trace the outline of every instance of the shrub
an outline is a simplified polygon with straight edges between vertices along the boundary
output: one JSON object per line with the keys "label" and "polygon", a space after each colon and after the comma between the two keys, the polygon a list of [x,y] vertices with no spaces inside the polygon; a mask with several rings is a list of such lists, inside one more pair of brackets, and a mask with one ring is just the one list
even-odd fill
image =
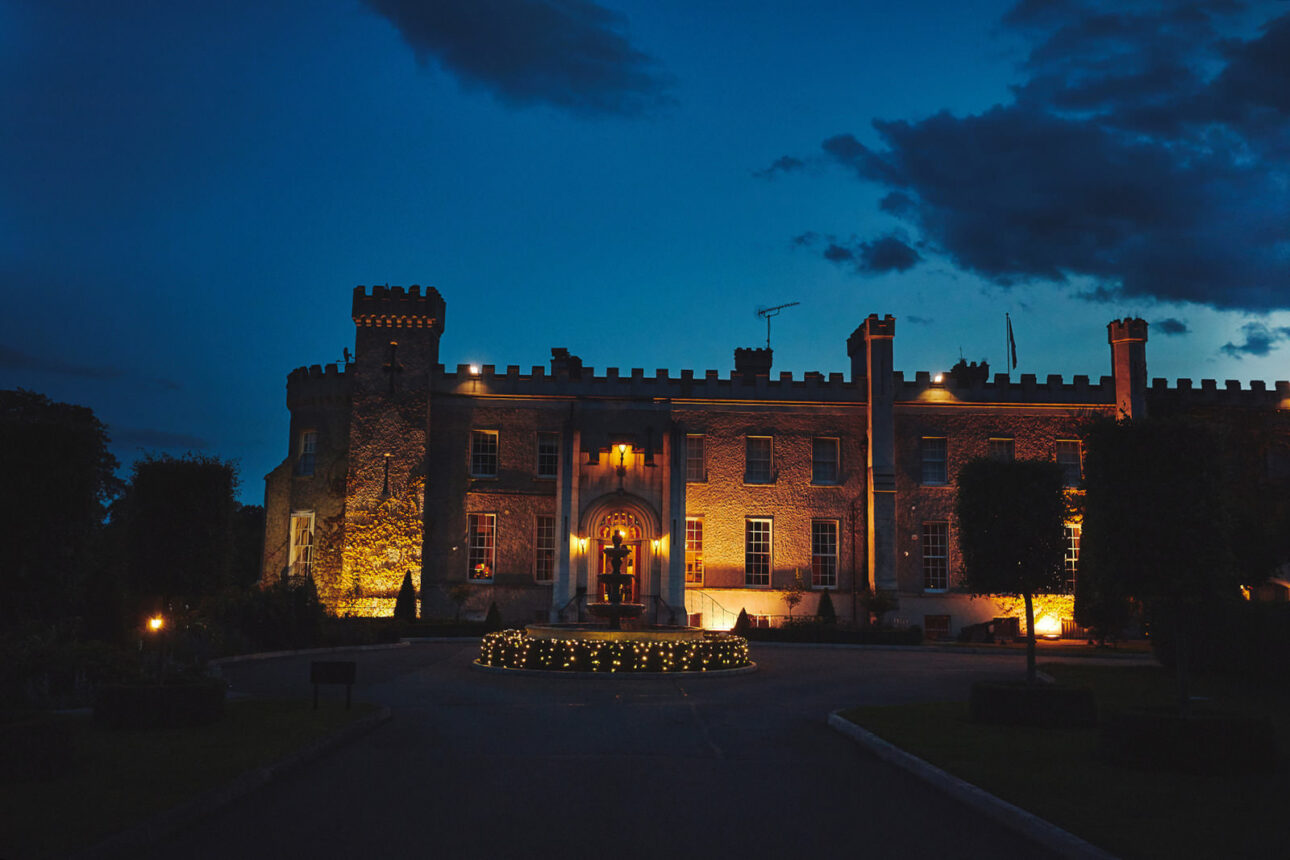
{"label": "shrub", "polygon": [[732,632],[741,635],[746,636],[751,627],[751,623],[746,610],[741,608]]}
{"label": "shrub", "polygon": [[489,632],[494,632],[502,630],[503,623],[500,611],[495,601],[490,604],[484,623],[484,629]]}
{"label": "shrub", "polygon": [[826,590],[822,592],[817,611],[817,615],[822,622],[826,624],[835,624],[837,620],[837,615],[831,598],[830,591]]}
{"label": "shrub", "polygon": [[412,582],[411,571],[407,571],[398,594],[394,611],[394,618],[404,621],[415,621],[417,617],[416,592]]}
{"label": "shrub", "polygon": [[523,630],[506,630],[484,635],[478,663],[485,666],[570,672],[607,673],[709,671],[743,667],[749,664],[747,640],[729,633],[709,632],[700,640],[676,642],[653,642],[601,640],[532,639]]}

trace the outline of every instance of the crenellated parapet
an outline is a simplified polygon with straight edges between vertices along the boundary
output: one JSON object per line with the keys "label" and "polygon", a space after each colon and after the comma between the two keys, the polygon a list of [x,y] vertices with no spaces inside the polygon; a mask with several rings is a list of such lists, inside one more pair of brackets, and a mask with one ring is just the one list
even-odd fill
{"label": "crenellated parapet", "polygon": [[357,327],[398,328],[432,328],[441,334],[444,328],[445,302],[434,287],[426,287],[424,293],[419,285],[412,285],[405,290],[402,286],[374,285],[369,289],[362,285],[355,287],[353,294],[352,319]]}
{"label": "crenellated parapet", "polygon": [[988,404],[1022,404],[1109,407],[1115,403],[1115,383],[1112,377],[1102,376],[1097,383],[1092,383],[1088,375],[1075,375],[1068,381],[1060,375],[1048,375],[1041,384],[1035,374],[1023,374],[1015,381],[1007,374],[995,374],[991,382],[980,376],[969,377],[944,374],[938,383],[930,372],[918,371],[912,380],[906,379],[903,372],[898,371],[894,374],[897,402]]}
{"label": "crenellated parapet", "polygon": [[334,363],[322,366],[316,364],[308,367],[300,367],[290,372],[287,378],[287,407],[293,410],[301,406],[344,402],[350,397],[351,378]]}
{"label": "crenellated parapet", "polygon": [[1225,380],[1221,388],[1216,379],[1202,379],[1197,387],[1191,379],[1177,379],[1172,387],[1165,378],[1154,378],[1147,392],[1147,398],[1153,407],[1171,410],[1210,406],[1261,409],[1290,409],[1290,381],[1276,381],[1270,388],[1263,380],[1250,381],[1245,388],[1238,380]]}

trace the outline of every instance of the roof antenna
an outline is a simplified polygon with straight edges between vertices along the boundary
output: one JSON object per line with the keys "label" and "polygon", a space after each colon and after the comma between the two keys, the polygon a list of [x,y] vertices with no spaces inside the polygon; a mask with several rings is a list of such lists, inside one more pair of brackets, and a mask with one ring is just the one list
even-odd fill
{"label": "roof antenna", "polygon": [[771,317],[776,316],[788,307],[799,305],[801,303],[796,301],[771,307],[759,306],[755,314],[760,318],[765,318],[767,325],[767,349],[770,350],[771,336]]}

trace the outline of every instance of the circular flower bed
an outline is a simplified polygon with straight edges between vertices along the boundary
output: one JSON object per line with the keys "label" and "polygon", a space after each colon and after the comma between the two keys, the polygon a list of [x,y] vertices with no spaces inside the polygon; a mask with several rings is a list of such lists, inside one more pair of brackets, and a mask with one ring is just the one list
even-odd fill
{"label": "circular flower bed", "polygon": [[512,629],[484,635],[478,663],[483,666],[568,672],[635,673],[701,672],[740,668],[750,665],[747,639],[728,633],[708,632],[698,641],[593,640],[568,638],[534,639],[521,630]]}

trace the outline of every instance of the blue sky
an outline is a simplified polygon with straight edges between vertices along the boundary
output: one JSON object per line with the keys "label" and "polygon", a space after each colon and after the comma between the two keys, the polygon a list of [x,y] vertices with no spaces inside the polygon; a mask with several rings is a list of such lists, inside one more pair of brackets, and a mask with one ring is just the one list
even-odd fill
{"label": "blue sky", "polygon": [[198,451],[240,461],[243,501],[259,502],[263,477],[286,453],[285,374],[299,365],[337,361],[352,342],[350,294],[355,284],[434,284],[448,302],[442,361],[533,365],[563,345],[595,367],[730,370],[733,348],[765,342],[757,307],[799,301],[774,321],[775,371],[847,371],[846,337],[869,312],[897,315],[896,368],[941,371],[962,356],[1003,367],[1003,313],[1012,313],[1022,373],[1107,374],[1106,321],[1135,314],[1152,321],[1149,376],[1276,381],[1290,372],[1290,2],[1008,2],[705,2],[693,0],[282,0],[275,2],[0,0],[0,275],[7,311],[0,319],[0,387],[23,387],[92,407],[108,427],[124,464],[146,451]]}

